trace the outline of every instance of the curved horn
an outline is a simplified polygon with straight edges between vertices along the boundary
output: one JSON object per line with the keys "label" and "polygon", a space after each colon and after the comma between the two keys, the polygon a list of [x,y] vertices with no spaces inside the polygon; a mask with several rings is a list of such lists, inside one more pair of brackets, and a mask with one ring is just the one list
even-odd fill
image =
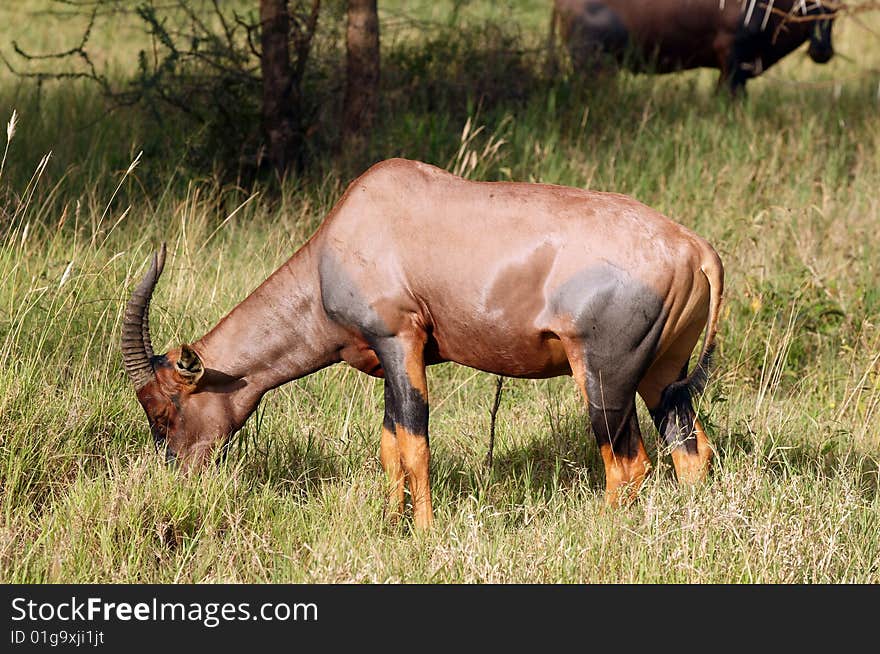
{"label": "curved horn", "polygon": [[136,389],[139,390],[153,378],[154,373],[150,360],[153,356],[149,327],[149,305],[155,287],[164,267],[166,251],[166,246],[163,242],[158,252],[154,253],[150,268],[143,279],[133,292],[131,298],[127,303],[124,315],[121,344],[124,366]]}

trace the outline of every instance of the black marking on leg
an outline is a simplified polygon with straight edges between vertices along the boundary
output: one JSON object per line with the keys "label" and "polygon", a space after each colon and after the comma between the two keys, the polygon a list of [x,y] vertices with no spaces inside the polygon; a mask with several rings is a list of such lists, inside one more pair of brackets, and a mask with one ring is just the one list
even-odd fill
{"label": "black marking on leg", "polygon": [[407,376],[404,347],[370,304],[336,259],[328,253],[323,253],[319,261],[319,270],[323,307],[329,317],[340,324],[357,328],[365,337],[377,356],[385,377],[385,398],[386,406],[383,424],[392,429],[398,424],[412,433],[427,436],[428,406],[421,392],[412,386]]}
{"label": "black marking on leg", "polygon": [[384,385],[384,399],[385,405],[384,409],[383,426],[393,434],[395,425],[392,413],[394,400],[393,399],[393,391],[390,384],[386,378]]}
{"label": "black marking on leg", "polygon": [[605,444],[610,444],[614,454],[630,460],[635,459],[639,451],[639,440],[641,436],[638,426],[633,396],[634,390],[630,400],[630,406],[622,410],[618,409],[604,409],[595,405],[591,401],[589,408],[590,419],[597,442],[601,446]]}
{"label": "black marking on leg", "polygon": [[554,313],[571,316],[577,333],[577,338],[583,342],[587,370],[586,382],[591,422],[598,444],[610,444],[614,453],[631,460],[638,455],[641,436],[635,411],[635,394],[639,383],[653,360],[668,314],[661,296],[652,288],[631,276],[627,271],[611,265],[590,266],[577,274],[556,290],[552,298]]}
{"label": "black marking on leg", "polygon": [[836,10],[821,6],[817,9],[813,9],[816,15],[824,15],[830,17],[825,19],[816,20],[810,32],[810,45],[808,51],[809,56],[815,63],[822,64],[826,63],[834,56],[834,51],[832,37],[832,30],[833,24],[836,14]]}
{"label": "black marking on leg", "polygon": [[413,386],[409,379],[407,372],[404,347],[397,338],[370,338],[370,344],[380,360],[385,371],[386,389],[390,389],[390,403],[389,399],[389,390],[386,390],[386,416],[389,416],[393,424],[405,428],[408,432],[428,438],[428,422],[429,406],[422,392]]}

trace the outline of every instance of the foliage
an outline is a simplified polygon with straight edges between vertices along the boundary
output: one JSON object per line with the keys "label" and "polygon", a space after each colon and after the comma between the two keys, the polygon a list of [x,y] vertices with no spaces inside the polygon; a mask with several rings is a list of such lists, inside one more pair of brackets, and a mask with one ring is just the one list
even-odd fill
{"label": "foliage", "polygon": [[[219,165],[226,177],[258,168],[263,160],[260,113],[261,92],[258,3],[221,3],[217,0],[174,0],[158,3],[153,0],[138,3],[133,10],[115,0],[97,0],[77,5],[89,18],[78,46],[62,52],[37,55],[29,53],[14,41],[14,51],[27,62],[67,61],[70,69],[19,73],[36,81],[86,79],[98,85],[112,110],[136,106],[139,119],[151,121],[153,132],[163,137],[157,147],[182,149],[187,166],[200,172]],[[96,46],[91,39],[96,20],[131,14],[150,45],[137,51],[137,63],[132,72],[119,81],[107,70],[100,70],[89,51]],[[303,0],[290,2],[293,87],[302,88],[318,22],[318,4]],[[321,99],[318,94],[291,93],[292,99],[310,98],[293,112],[305,126]]]}

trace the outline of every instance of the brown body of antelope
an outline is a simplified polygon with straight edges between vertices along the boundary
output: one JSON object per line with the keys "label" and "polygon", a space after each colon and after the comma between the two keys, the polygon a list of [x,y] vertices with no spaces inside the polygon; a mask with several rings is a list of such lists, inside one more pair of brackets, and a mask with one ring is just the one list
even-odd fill
{"label": "brown body of antelope", "polygon": [[[157,442],[166,446],[166,456],[192,468],[206,462],[221,443],[243,425],[266,391],[340,361],[385,380],[385,410],[379,455],[390,482],[390,510],[396,516],[404,511],[404,483],[409,484],[416,527],[432,524],[429,466],[427,365],[449,361],[504,376],[532,378],[572,375],[586,403],[605,466],[607,502],[614,504],[630,500],[650,468],[636,417],[635,396],[640,393],[669,448],[679,480],[690,482],[705,476],[712,450],[691,405],[691,393],[702,389],[717,329],[723,282],[721,259],[706,241],[652,209],[626,196],[543,184],[467,181],[427,164],[395,158],[375,165],[352,183],[309,241],[200,340],[154,357],[149,335],[148,304],[164,263],[164,246],[126,307],[122,344],[125,363]],[[688,359],[705,329],[700,363],[687,375]]]}
{"label": "brown body of antelope", "polygon": [[557,24],[576,70],[594,72],[609,60],[624,64],[633,70],[663,73],[702,67],[720,69],[719,87],[726,85],[734,94],[744,89],[747,80],[756,76],[807,41],[811,58],[818,63],[826,63],[833,55],[831,31],[838,3],[813,0],[555,0],[551,22],[551,48]]}

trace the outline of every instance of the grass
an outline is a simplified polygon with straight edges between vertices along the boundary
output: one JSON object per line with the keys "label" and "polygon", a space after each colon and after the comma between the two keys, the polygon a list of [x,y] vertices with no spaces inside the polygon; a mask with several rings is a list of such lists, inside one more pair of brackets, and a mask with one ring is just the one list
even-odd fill
{"label": "grass", "polygon": [[[750,85],[749,101],[734,105],[712,93],[713,77],[708,71],[656,78],[627,75],[588,84],[571,75],[539,83],[515,97],[492,103],[462,92],[437,110],[421,95],[401,100],[374,136],[374,157],[401,155],[430,161],[478,178],[546,181],[630,193],[696,230],[714,244],[726,265],[727,291],[717,367],[699,409],[718,453],[709,481],[695,489],[678,488],[644,407],[638,407],[646,443],[657,466],[636,503],[624,511],[603,511],[601,460],[572,380],[508,381],[499,417],[494,469],[483,470],[494,378],[450,363],[429,369],[436,528],[426,535],[387,526],[382,520],[383,480],[378,454],[382,383],[339,365],[273,391],[234,442],[226,463],[187,478],[161,465],[150,443],[146,422],[122,371],[118,343],[123,304],[158,241],[168,240],[170,258],[152,310],[154,344],[161,351],[200,336],[302,244],[342,192],[348,176],[328,158],[311,175],[289,181],[273,196],[261,184],[245,189],[190,174],[174,160],[155,162],[147,152],[132,166],[150,133],[129,114],[102,115],[101,103],[85,85],[46,87],[37,105],[31,88],[0,76],[0,118],[21,112],[0,177],[0,578],[8,582],[879,582],[880,578],[880,196],[880,124],[877,120],[880,41],[851,21],[836,26],[838,51],[858,55],[858,63],[840,59],[821,69],[794,55]],[[528,5],[521,15],[522,39],[537,43],[546,28],[542,7]],[[498,16],[500,3],[471,2],[455,22]],[[443,66],[425,58],[424,69],[444,89]],[[429,15],[429,5],[407,4],[415,15],[445,22],[450,14]],[[391,26],[398,6],[388,2],[383,19]],[[127,50],[114,64],[125,70]]]}

